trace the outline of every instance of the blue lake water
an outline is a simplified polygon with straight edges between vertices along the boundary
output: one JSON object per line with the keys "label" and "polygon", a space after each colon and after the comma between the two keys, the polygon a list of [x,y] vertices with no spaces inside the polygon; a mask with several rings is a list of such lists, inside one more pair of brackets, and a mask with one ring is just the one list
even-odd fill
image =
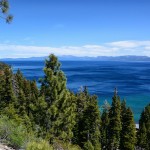
{"label": "blue lake water", "polygon": [[[139,118],[141,113],[143,109],[150,101],[150,62],[119,62],[99,61],[62,61],[62,69],[65,73],[67,77],[67,87],[73,91],[77,92],[81,86],[87,86],[91,94],[96,94],[98,97],[99,105],[102,105],[106,99],[110,104],[113,94],[114,88],[117,87],[119,96],[123,99],[126,99],[127,104],[131,107],[134,113],[135,122],[138,123]],[[44,61],[4,61],[9,64],[12,65],[14,72],[19,68],[23,73],[26,78],[31,80],[35,79],[36,81],[45,74],[43,74]]]}

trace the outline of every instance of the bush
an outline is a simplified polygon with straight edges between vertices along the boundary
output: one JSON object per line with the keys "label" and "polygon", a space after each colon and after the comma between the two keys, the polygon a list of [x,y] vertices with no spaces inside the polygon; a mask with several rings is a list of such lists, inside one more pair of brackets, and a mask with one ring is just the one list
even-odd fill
{"label": "bush", "polygon": [[84,143],[84,149],[87,150],[94,150],[94,148],[91,142],[90,141],[86,141],[88,142]]}
{"label": "bush", "polygon": [[79,147],[79,146],[68,144],[66,144],[61,141],[57,141],[57,143],[55,140],[54,145],[50,145],[47,141],[43,140],[40,141],[34,142],[32,142],[28,143],[26,150],[81,150]]}
{"label": "bush", "polygon": [[30,140],[29,136],[32,137],[34,137],[30,135],[32,134],[28,135],[30,134],[28,133],[26,128],[22,125],[20,125],[13,120],[9,119],[7,116],[0,116],[0,141],[9,145],[17,149],[17,148],[21,148],[25,146],[26,143]]}
{"label": "bush", "polygon": [[59,140],[55,140],[54,145],[53,143],[54,150],[61,150],[59,149],[64,150],[81,150],[81,148],[77,145],[73,145],[69,143],[64,143],[64,142]]}
{"label": "bush", "polygon": [[47,141],[43,140],[40,141],[27,143],[29,144],[27,145],[26,150],[53,150],[53,148]]}

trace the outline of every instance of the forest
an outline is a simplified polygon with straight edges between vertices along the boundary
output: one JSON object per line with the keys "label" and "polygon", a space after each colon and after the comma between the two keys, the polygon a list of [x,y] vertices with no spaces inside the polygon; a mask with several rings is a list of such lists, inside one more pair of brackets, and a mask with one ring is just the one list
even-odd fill
{"label": "forest", "polygon": [[112,95],[112,102],[110,105],[107,101],[101,108],[98,104],[98,97],[95,95],[90,95],[87,87],[85,86],[75,93],[66,87],[67,79],[64,73],[60,68],[61,65],[58,59],[55,55],[51,54],[45,61],[45,67],[43,68],[44,76],[39,81],[41,86],[38,89],[36,81],[27,80],[19,69],[15,74],[11,67],[1,62],[0,65],[0,143],[4,143],[15,149],[36,150],[136,150],[150,150],[150,104],[146,106],[141,114],[139,122],[139,127],[137,130],[134,121],[134,115],[130,107],[126,106],[126,101],[121,99],[118,94],[116,88],[114,91],[114,95]]}

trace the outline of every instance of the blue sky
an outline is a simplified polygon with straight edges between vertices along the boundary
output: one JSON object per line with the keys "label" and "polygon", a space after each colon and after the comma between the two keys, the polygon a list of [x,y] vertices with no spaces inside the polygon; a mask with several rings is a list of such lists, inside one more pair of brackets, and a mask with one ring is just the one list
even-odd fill
{"label": "blue sky", "polygon": [[50,53],[54,53],[58,55],[92,56],[101,56],[105,55],[107,56],[130,55],[143,55],[150,56],[150,4],[150,0],[10,0],[10,11],[14,16],[13,22],[9,25],[2,20],[0,20],[0,58],[9,57],[27,57],[48,55]]}

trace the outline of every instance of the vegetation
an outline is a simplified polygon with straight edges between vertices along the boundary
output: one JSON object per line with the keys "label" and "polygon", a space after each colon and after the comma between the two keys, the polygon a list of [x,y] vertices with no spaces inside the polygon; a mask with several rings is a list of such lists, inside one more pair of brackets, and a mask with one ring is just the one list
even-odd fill
{"label": "vegetation", "polygon": [[140,122],[139,120],[139,125],[138,140],[138,146],[143,149],[147,150],[150,149],[150,104],[146,106],[141,115]]}
{"label": "vegetation", "polygon": [[2,70],[7,67],[10,67],[4,63],[0,62],[0,70]]}
{"label": "vegetation", "polygon": [[124,100],[121,105],[121,113],[122,125],[122,129],[120,133],[120,149],[128,149],[133,150],[135,149],[136,139],[136,135],[135,124],[133,118],[133,114],[131,110],[131,109],[126,107],[126,103]]}
{"label": "vegetation", "polygon": [[110,119],[108,127],[108,147],[111,149],[118,149],[120,144],[120,133],[122,128],[121,123],[121,110],[120,97],[118,96],[116,91],[115,90],[114,95],[112,99],[112,105],[109,112],[109,117]]}
{"label": "vegetation", "polygon": [[40,141],[34,142],[36,141],[28,143],[26,150],[53,150],[53,147],[46,141],[42,140]]}
{"label": "vegetation", "polygon": [[101,114],[98,104],[97,96],[89,94],[87,87],[83,87],[78,93],[74,93],[67,89],[66,84],[67,80],[65,75],[60,68],[60,63],[55,55],[50,55],[45,62],[44,73],[45,73],[44,77],[40,79],[41,87],[38,89],[35,81],[28,81],[19,70],[14,74],[9,66],[5,65],[4,63],[0,63],[0,138],[1,142],[5,143],[16,149],[37,150],[82,150],[117,150],[115,149],[126,150],[142,149],[146,150],[150,149],[150,105],[147,106],[142,113],[139,125],[139,129],[136,133],[136,130],[132,112],[130,108],[126,106],[126,101],[121,101],[116,89],[110,106],[106,101]]}
{"label": "vegetation", "polygon": [[0,0],[0,14],[1,12],[0,17],[1,18],[6,20],[6,23],[10,23],[13,19],[13,16],[8,13],[9,11],[9,4],[8,0]]}
{"label": "vegetation", "polygon": [[26,127],[12,119],[11,119],[6,116],[0,116],[0,141],[3,143],[5,143],[11,146],[16,149],[23,147],[25,147],[25,146],[28,142],[29,141],[34,138],[33,134],[30,132],[29,134]]}

